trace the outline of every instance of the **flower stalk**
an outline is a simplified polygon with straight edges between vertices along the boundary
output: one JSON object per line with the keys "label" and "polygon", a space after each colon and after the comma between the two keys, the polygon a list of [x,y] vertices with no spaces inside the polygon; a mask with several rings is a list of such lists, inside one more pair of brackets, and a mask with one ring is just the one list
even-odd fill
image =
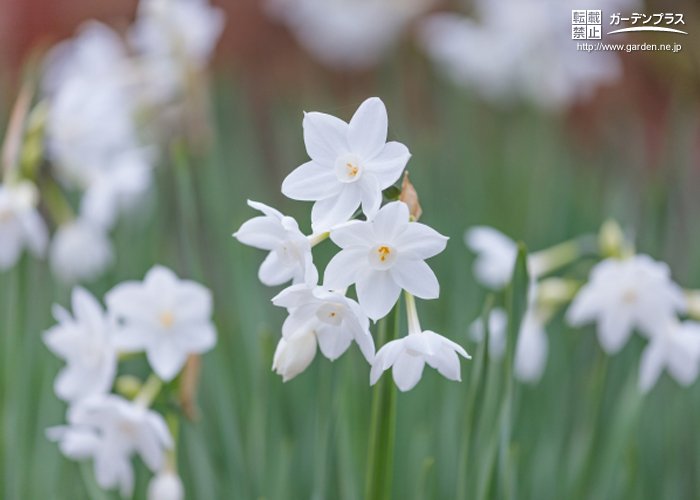
{"label": "flower stalk", "polygon": [[137,395],[135,399],[134,398],[135,403],[139,404],[145,407],[150,407],[153,402],[160,392],[163,384],[160,378],[156,375],[153,372],[148,378],[142,387],[141,391]]}
{"label": "flower stalk", "polygon": [[[365,492],[364,499],[369,500],[382,500],[391,498],[392,482],[392,474],[395,439],[396,417],[396,388],[393,382],[386,376],[379,380],[374,389],[372,405],[367,466],[365,480]],[[398,338],[400,303],[396,303],[393,312],[379,322],[378,335],[378,343],[383,345],[392,340]],[[407,305],[409,301],[407,293]]]}

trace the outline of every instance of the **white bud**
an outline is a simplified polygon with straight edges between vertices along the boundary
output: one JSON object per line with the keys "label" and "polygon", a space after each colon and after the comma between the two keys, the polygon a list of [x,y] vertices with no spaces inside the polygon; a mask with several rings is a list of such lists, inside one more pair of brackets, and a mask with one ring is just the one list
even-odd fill
{"label": "white bud", "polygon": [[305,329],[285,338],[280,339],[274,355],[272,370],[283,377],[283,382],[290,380],[305,370],[311,363],[315,356],[317,348],[317,342],[315,334],[312,329]]}
{"label": "white bud", "polygon": [[184,488],[181,479],[176,473],[169,471],[163,471],[154,477],[150,482],[148,489],[148,500],[180,500],[184,499]]}

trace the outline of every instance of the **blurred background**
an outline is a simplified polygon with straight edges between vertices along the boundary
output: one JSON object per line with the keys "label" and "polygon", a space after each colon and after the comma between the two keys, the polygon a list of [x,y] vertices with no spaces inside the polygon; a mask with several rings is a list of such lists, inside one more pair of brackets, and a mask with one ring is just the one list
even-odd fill
{"label": "blurred background", "polygon": [[[284,314],[268,302],[278,291],[260,286],[256,276],[262,253],[238,244],[230,235],[253,214],[244,201],[259,200],[297,218],[308,233],[309,204],[284,199],[279,189],[284,176],[306,160],[301,127],[302,111],[324,111],[347,120],[366,97],[377,95],[388,105],[390,139],[406,143],[413,154],[408,168],[424,209],[423,221],[451,238],[447,250],[430,261],[441,283],[441,299],[418,304],[424,325],[475,351],[468,327],[482,311],[487,292],[476,283],[471,272],[473,257],[463,243],[463,232],[472,225],[492,225],[535,251],[583,234],[595,234],[606,219],[613,218],[635,239],[638,249],[670,264],[674,278],[685,288],[700,288],[700,9],[694,0],[667,2],[555,2],[531,0],[523,12],[512,2],[412,2],[372,0],[366,11],[356,12],[349,2],[217,0],[227,19],[208,72],[205,125],[198,124],[194,140],[166,139],[149,202],[113,229],[114,266],[86,286],[99,297],[123,279],[140,279],[155,262],[207,284],[214,292],[219,344],[203,358],[198,420],[184,425],[178,464],[190,499],[362,499],[371,395],[368,366],[354,347],[334,364],[318,356],[309,370],[285,385],[270,369]],[[479,416],[469,432],[464,425],[470,410],[465,396],[474,364],[463,363],[462,384],[448,382],[431,371],[413,391],[399,396],[393,497],[403,499],[450,498],[506,498],[499,484],[507,462],[518,498],[546,499],[579,498],[687,499],[700,497],[700,438],[696,430],[700,406],[698,385],[682,388],[666,375],[644,400],[635,393],[642,340],[636,337],[621,354],[607,359],[598,346],[593,329],[571,330],[559,313],[548,326],[549,357],[542,379],[518,389],[511,448],[498,451],[489,420],[502,383],[496,362],[485,398],[476,402]],[[1,499],[48,499],[113,498],[95,488],[90,465],[70,462],[44,436],[44,428],[63,422],[66,406],[53,396],[52,382],[61,365],[43,346],[39,335],[51,325],[51,303],[67,304],[71,287],[54,278],[47,263],[25,255],[15,267],[0,273],[0,325],[2,444]],[[137,1],[0,0],[0,130],[5,129],[21,86],[51,45],[73,36],[83,21],[96,18],[123,33],[136,16]],[[644,51],[578,52],[570,31],[573,8],[603,8],[605,24],[611,12],[684,13],[686,35],[634,33],[624,43],[683,43],[681,52]],[[585,257],[566,270],[583,280],[594,259]],[[140,462],[136,498],[143,498],[148,475]],[[330,258],[331,247],[321,247],[317,258],[320,270]],[[458,18],[434,17],[447,11]]]}

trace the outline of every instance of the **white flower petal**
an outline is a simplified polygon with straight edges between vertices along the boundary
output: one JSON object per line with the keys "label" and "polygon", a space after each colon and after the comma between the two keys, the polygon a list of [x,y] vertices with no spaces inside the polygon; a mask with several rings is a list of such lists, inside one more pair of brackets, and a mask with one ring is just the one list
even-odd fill
{"label": "white flower petal", "polygon": [[294,264],[281,259],[277,251],[272,251],[267,256],[259,268],[258,277],[261,282],[267,286],[277,286],[289,281],[293,278],[297,269]]}
{"label": "white flower petal", "polygon": [[349,347],[353,339],[351,334],[341,328],[335,327],[324,326],[316,328],[316,334],[318,341],[318,345],[323,355],[331,361],[333,361],[343,354]]}
{"label": "white flower petal", "polygon": [[163,340],[149,346],[146,352],[148,361],[154,371],[163,381],[168,382],[172,380],[177,375],[184,365],[187,357],[186,353],[183,353],[177,346],[173,340]]}
{"label": "white flower petal", "polygon": [[598,336],[601,346],[607,354],[612,355],[620,351],[629,338],[632,332],[632,320],[628,311],[622,310],[612,310],[603,315],[599,320],[598,325]]}
{"label": "white flower petal", "polygon": [[597,317],[599,305],[599,299],[595,290],[592,290],[589,285],[584,285],[575,297],[566,314],[566,319],[569,325],[576,327],[581,326],[593,320]]}
{"label": "white flower petal", "polygon": [[440,289],[438,280],[434,273],[424,261],[420,260],[407,260],[399,259],[389,271],[397,285],[417,297],[424,299],[434,299],[438,297]]}
{"label": "white flower petal", "polygon": [[383,102],[378,97],[373,97],[364,101],[359,107],[350,121],[348,129],[348,141],[351,150],[365,158],[372,158],[379,154],[386,143],[388,126],[388,118],[386,108]]}
{"label": "white flower petal", "polygon": [[278,220],[272,218],[267,216],[257,216],[243,223],[239,230],[232,235],[240,242],[252,247],[264,250],[272,250],[278,246],[280,242],[286,238],[286,231]]}
{"label": "white flower petal", "polygon": [[374,225],[375,234],[386,242],[393,242],[397,236],[403,232],[409,223],[410,216],[408,206],[404,203],[400,201],[396,201],[387,204],[381,208],[372,221]]}
{"label": "white flower petal", "polygon": [[367,250],[360,248],[350,248],[339,252],[332,258],[325,270],[323,284],[325,288],[333,290],[342,290],[354,283],[366,265],[367,259]]}
{"label": "white flower petal", "polygon": [[344,185],[339,181],[333,169],[326,165],[321,165],[313,161],[310,161],[298,167],[293,171],[284,179],[281,190],[284,195],[292,199],[304,201],[314,201],[332,197],[337,195]]}
{"label": "white flower petal", "polygon": [[377,320],[387,315],[395,305],[398,300],[401,290],[392,277],[391,273],[384,271],[371,271],[361,276],[357,279],[356,288],[358,299],[360,306],[368,317],[374,320]]}
{"label": "white flower petal", "polygon": [[181,351],[191,354],[200,354],[211,350],[216,344],[217,338],[215,325],[207,321],[202,323],[184,323],[176,328],[174,339]]}
{"label": "white flower petal", "polygon": [[399,389],[404,392],[412,389],[418,382],[421,378],[425,362],[423,358],[418,356],[414,356],[403,352],[396,360],[392,368],[394,381]]}
{"label": "white flower petal", "polygon": [[23,242],[20,228],[16,221],[11,221],[0,224],[0,240],[2,243],[0,246],[0,270],[6,270],[14,266],[18,260],[22,250],[22,244]]}
{"label": "white flower petal", "polygon": [[357,246],[364,247],[369,251],[370,247],[374,245],[376,239],[374,230],[372,224],[367,222],[354,220],[335,228],[331,231],[330,236],[331,240],[337,245],[342,248],[355,247]]}
{"label": "white flower petal", "polygon": [[641,358],[640,367],[639,388],[644,392],[648,392],[656,383],[664,367],[664,359],[663,348],[661,344],[652,342],[647,347],[642,354]]}
{"label": "white flower petal", "polygon": [[410,152],[406,146],[397,142],[388,142],[378,155],[374,156],[371,160],[366,161],[365,166],[366,171],[376,177],[380,189],[385,189],[392,185],[399,179],[411,156]]}
{"label": "white flower petal", "polygon": [[396,239],[396,245],[401,248],[402,255],[409,255],[413,259],[426,259],[434,256],[442,252],[446,246],[449,238],[440,234],[432,228],[422,223],[414,222],[408,224],[403,232]]}
{"label": "white flower petal", "polygon": [[322,165],[326,165],[333,166],[337,157],[341,154],[348,152],[348,145],[347,141],[348,127],[347,123],[331,115],[317,112],[304,113],[303,125],[304,139],[307,152],[310,158]]}
{"label": "white flower petal", "polygon": [[458,356],[456,352],[448,347],[446,345],[433,355],[426,357],[426,362],[446,378],[455,381],[461,381],[460,365]]}
{"label": "white flower petal", "polygon": [[547,335],[539,321],[535,316],[533,311],[529,311],[524,318],[520,330],[516,346],[514,371],[517,379],[523,382],[531,383],[535,383],[540,380],[545,369],[548,356],[549,344]]}
{"label": "white flower petal", "polygon": [[370,384],[375,385],[382,373],[395,363],[398,357],[404,351],[404,339],[397,339],[389,342],[380,348],[373,361],[370,376]]}
{"label": "white flower petal", "polygon": [[311,219],[314,233],[321,233],[330,229],[337,225],[348,221],[352,216],[360,205],[362,194],[356,182],[352,184],[345,184],[337,196],[316,201],[312,209]]}
{"label": "white flower petal", "polygon": [[382,196],[382,192],[375,177],[370,175],[371,176],[365,176],[358,182],[361,192],[361,201],[362,209],[367,218],[371,219],[375,216],[379,209],[383,198]]}

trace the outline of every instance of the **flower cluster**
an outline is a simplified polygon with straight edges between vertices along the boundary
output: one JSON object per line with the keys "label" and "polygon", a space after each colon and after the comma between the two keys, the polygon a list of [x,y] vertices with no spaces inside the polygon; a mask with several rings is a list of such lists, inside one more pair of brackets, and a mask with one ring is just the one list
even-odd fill
{"label": "flower cluster", "polygon": [[[171,382],[182,372],[188,357],[203,353],[213,348],[216,342],[216,330],[211,320],[212,300],[209,290],[195,282],[178,279],[170,269],[157,266],[148,272],[143,282],[128,282],[120,284],[106,295],[107,310],[87,291],[78,287],[72,291],[72,314],[58,305],[53,309],[57,324],[45,332],[43,339],[47,347],[67,364],[55,379],[54,390],[59,398],[69,403],[66,426],[51,427],[47,432],[49,439],[58,442],[63,455],[76,460],[93,459],[97,482],[104,489],[118,488],[124,497],[132,494],[134,480],[130,457],[137,453],[152,471],[159,474],[151,485],[151,490],[176,489],[179,481],[175,472],[175,440],[162,415],[149,408],[161,389],[162,382]],[[115,383],[120,356],[144,351],[154,374],[142,385],[131,377],[131,390],[121,396],[110,392]]]}
{"label": "flower cluster", "polygon": [[[120,216],[142,202],[153,181],[153,167],[159,160],[156,144],[163,131],[178,121],[176,112],[182,114],[197,76],[204,68],[223,28],[223,13],[202,0],[141,0],[135,21],[123,36],[104,24],[90,20],[80,27],[76,36],[53,47],[45,58],[39,96],[32,107],[32,95],[20,96],[16,113],[19,120],[13,132],[20,135],[14,164],[8,166],[0,186],[0,233],[6,236],[0,255],[0,270],[13,267],[25,245],[38,257],[48,253],[52,270],[58,279],[68,284],[92,280],[102,274],[115,260],[109,234]],[[47,224],[37,215],[38,202],[57,230],[49,245]],[[42,159],[46,159],[50,168],[45,176]]]}
{"label": "flower cluster", "polygon": [[[305,113],[303,123],[304,140],[310,160],[291,172],[282,184],[282,191],[288,198],[314,202],[311,213],[312,235],[305,236],[294,219],[258,202],[248,203],[263,214],[245,222],[234,235],[240,242],[269,252],[259,271],[260,282],[269,286],[280,285],[291,281],[292,285],[272,299],[274,305],[287,309],[288,313],[274,357],[273,368],[286,382],[310,366],[318,348],[331,361],[345,352],[354,340],[371,366],[371,381],[374,385],[384,370],[392,367],[395,383],[403,391],[413,388],[419,380],[426,362],[450,380],[461,380],[458,354],[469,357],[462,347],[435,333],[421,330],[414,298],[434,299],[439,296],[439,281],[425,261],[444,250],[448,239],[428,226],[416,221],[417,203],[411,208],[400,199],[382,204],[384,191],[399,180],[411,155],[405,145],[387,141],[388,123],[386,108],[379,98],[370,98],[361,104],[349,123],[330,115],[316,112]],[[405,337],[388,342],[376,354],[369,319],[376,321],[388,315],[399,299],[402,289],[406,297],[409,331]],[[313,262],[312,248],[328,237],[340,250],[327,265],[320,286],[318,271]],[[353,284],[357,300],[346,295]]]}
{"label": "flower cluster", "polygon": [[[653,388],[664,368],[682,385],[690,385],[700,373],[700,323],[690,320],[681,320],[683,316],[697,317],[698,313],[684,290],[672,280],[669,266],[643,254],[636,254],[617,225],[609,222],[602,227],[597,247],[586,250],[603,258],[592,267],[587,283],[581,283],[575,279],[547,276],[557,268],[571,263],[586,252],[584,240],[575,240],[529,255],[528,260],[532,281],[528,309],[523,320],[517,340],[515,367],[516,376],[525,381],[537,381],[541,375],[546,363],[548,341],[543,327],[556,311],[570,302],[564,318],[570,326],[577,328],[595,322],[599,342],[603,351],[610,355],[618,353],[626,344],[635,330],[649,341],[641,360],[639,380],[640,389],[645,392]],[[516,244],[506,236],[492,228],[476,227],[466,232],[466,243],[477,255],[474,266],[474,274],[481,283],[490,288],[499,288],[505,285],[507,277],[512,271],[516,254]],[[507,319],[502,309],[494,309],[488,318],[492,356],[501,358],[504,348]],[[483,325],[477,321],[471,326],[472,336],[478,340],[483,338]]]}
{"label": "flower cluster", "polygon": [[[474,8],[477,20],[455,13],[442,12],[430,15],[420,26],[420,41],[426,53],[447,76],[456,83],[472,89],[484,97],[499,104],[508,104],[519,97],[547,109],[558,109],[578,100],[589,98],[600,85],[617,81],[622,73],[622,63],[614,52],[577,52],[570,33],[571,10],[567,4],[551,0],[476,0]],[[625,12],[641,7],[639,0],[585,0],[576,4],[581,8],[601,9],[605,12]]]}

